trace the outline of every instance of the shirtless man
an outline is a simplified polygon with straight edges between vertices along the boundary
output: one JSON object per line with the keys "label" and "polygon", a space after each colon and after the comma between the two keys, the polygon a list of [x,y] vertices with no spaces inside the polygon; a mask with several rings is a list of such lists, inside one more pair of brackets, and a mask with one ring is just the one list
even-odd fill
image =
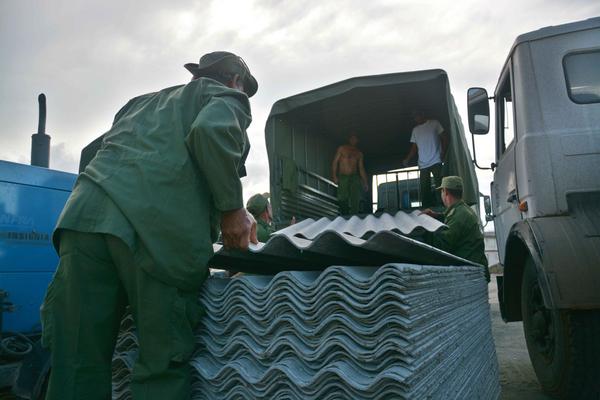
{"label": "shirtless man", "polygon": [[353,132],[349,137],[348,144],[343,145],[338,148],[332,164],[332,179],[338,186],[337,194],[341,215],[357,214],[359,210],[359,206],[361,195],[361,186],[364,191],[368,190],[367,176],[365,171],[363,159],[363,153],[357,148],[358,140],[358,136]]}

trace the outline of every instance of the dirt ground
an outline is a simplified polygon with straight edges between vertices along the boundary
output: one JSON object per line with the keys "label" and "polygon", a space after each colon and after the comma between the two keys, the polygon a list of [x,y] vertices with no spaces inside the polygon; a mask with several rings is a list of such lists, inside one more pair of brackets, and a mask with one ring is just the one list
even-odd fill
{"label": "dirt ground", "polygon": [[492,274],[492,281],[489,286],[489,296],[491,308],[492,328],[500,370],[500,381],[502,389],[501,399],[506,400],[551,400],[552,398],[544,395],[538,383],[530,361],[527,350],[521,322],[506,323],[502,321],[499,308],[495,276]]}

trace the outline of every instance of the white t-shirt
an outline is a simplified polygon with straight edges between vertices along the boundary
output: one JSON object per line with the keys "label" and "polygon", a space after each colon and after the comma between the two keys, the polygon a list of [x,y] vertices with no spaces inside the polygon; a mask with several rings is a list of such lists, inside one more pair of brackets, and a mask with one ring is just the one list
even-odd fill
{"label": "white t-shirt", "polygon": [[424,169],[441,162],[441,143],[440,136],[444,131],[442,125],[436,120],[431,119],[420,125],[415,126],[412,131],[410,142],[416,144],[418,149],[418,164],[419,168]]}

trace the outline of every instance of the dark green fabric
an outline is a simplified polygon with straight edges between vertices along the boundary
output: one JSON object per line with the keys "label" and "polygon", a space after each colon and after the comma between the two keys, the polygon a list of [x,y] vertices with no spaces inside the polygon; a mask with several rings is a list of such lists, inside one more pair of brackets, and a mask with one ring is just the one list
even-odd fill
{"label": "dark green fabric", "polygon": [[293,159],[287,158],[283,158],[282,161],[283,166],[282,177],[282,188],[291,192],[296,193],[298,186],[298,169],[296,164]]}
{"label": "dark green fabric", "polygon": [[444,217],[444,222],[448,227],[448,229],[433,233],[432,241],[432,245],[457,256],[482,265],[485,269],[486,279],[490,280],[488,268],[488,263],[485,253],[484,238],[481,231],[479,218],[476,214],[463,200],[457,202],[446,210]]}
{"label": "dark green fabric", "polygon": [[267,242],[270,236],[275,230],[273,226],[265,221],[261,219],[257,219],[257,237],[260,242]]}
{"label": "dark green fabric", "polygon": [[[85,169],[64,209],[57,225],[58,230],[66,228],[82,231],[95,231],[88,227],[104,219],[103,205],[108,202],[101,196],[90,198],[79,187],[86,179],[99,186],[130,224],[143,246],[149,250],[153,262],[142,266],[151,276],[184,290],[198,289],[208,274],[206,264],[213,253],[211,244],[217,239],[220,212],[243,207],[242,187],[238,174],[245,151],[249,145],[246,130],[251,120],[248,98],[241,92],[227,87],[211,79],[202,78],[184,85],[169,88],[132,99],[117,115],[111,129],[105,134],[102,147]],[[109,225],[109,233],[120,236],[124,221],[103,222],[103,230]],[[54,241],[57,247],[59,236],[55,234]],[[79,225],[78,221],[88,221]]]}
{"label": "dark green fabric", "polygon": [[[104,233],[111,234],[118,237],[132,249],[136,246],[136,234],[133,228],[127,219],[112,200],[106,194],[102,189],[85,175],[80,175],[65,208],[69,209],[68,214],[64,212],[59,225],[61,229],[66,229],[92,233]],[[57,240],[60,235],[56,235]]]}
{"label": "dark green fabric", "polygon": [[426,168],[419,170],[419,178],[422,207],[427,208],[441,205],[441,200],[439,192],[433,190],[431,184],[431,175],[433,175],[435,188],[440,185],[442,178],[442,166],[438,163]]}
{"label": "dark green fabric", "polygon": [[357,173],[352,175],[339,175],[338,180],[337,197],[341,215],[357,214],[359,211],[360,201],[362,194],[362,186],[360,177]]}
{"label": "dark green fabric", "polygon": [[190,368],[187,362],[193,351],[195,342],[193,332],[203,312],[197,300],[197,292],[187,292],[168,285],[146,273],[143,265],[153,262],[150,255],[143,246],[138,246],[134,252],[121,240],[111,235],[61,230],[60,235],[60,261],[56,274],[49,287],[42,308],[43,344],[50,347],[52,364],[47,400],[105,400],[111,398],[111,361],[121,319],[128,303],[133,314],[138,332],[139,354],[133,369],[131,387],[134,400],[190,399]]}

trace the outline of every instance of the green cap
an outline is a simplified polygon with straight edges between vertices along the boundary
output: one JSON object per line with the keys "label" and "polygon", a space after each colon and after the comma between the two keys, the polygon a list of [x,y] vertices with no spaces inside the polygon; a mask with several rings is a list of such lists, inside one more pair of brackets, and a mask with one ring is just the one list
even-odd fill
{"label": "green cap", "polygon": [[266,209],[268,204],[268,193],[263,194],[256,194],[251,197],[248,201],[246,207],[251,214],[256,217],[263,213]]}
{"label": "green cap", "polygon": [[463,182],[461,177],[457,176],[447,176],[442,179],[442,181],[441,186],[436,188],[436,190],[439,190],[443,188],[447,189],[456,190],[462,190],[463,188]]}
{"label": "green cap", "polygon": [[196,77],[204,76],[211,71],[214,72],[217,68],[225,63],[233,63],[239,66],[244,72],[244,90],[248,97],[252,97],[257,92],[258,86],[257,81],[251,73],[248,67],[242,58],[230,52],[224,51],[217,51],[205,54],[200,59],[198,64],[194,63],[188,63],[183,66]]}

